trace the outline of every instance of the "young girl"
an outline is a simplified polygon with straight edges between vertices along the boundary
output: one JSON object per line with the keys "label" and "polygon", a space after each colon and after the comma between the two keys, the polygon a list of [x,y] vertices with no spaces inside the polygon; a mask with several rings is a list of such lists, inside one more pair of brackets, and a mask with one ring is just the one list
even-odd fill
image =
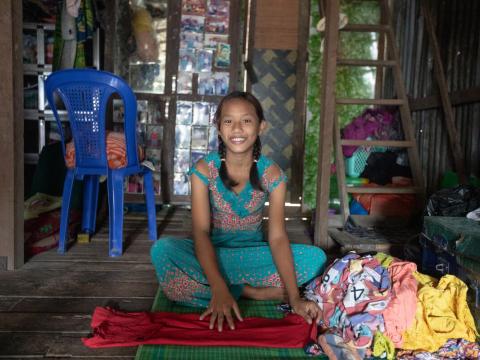
{"label": "young girl", "polygon": [[[196,163],[191,172],[193,239],[160,238],[151,248],[152,261],[158,276],[161,288],[167,297],[184,305],[206,307],[201,319],[210,315],[210,329],[216,325],[221,332],[225,321],[234,330],[234,318],[243,321],[236,301],[240,296],[260,300],[288,300],[294,312],[304,317],[310,323],[319,316],[317,304],[302,300],[299,295],[298,284],[303,284],[321,274],[326,260],[324,252],[319,247],[289,243],[284,222],[284,208],[286,189],[286,175],[274,162],[261,154],[260,135],[266,126],[261,105],[253,95],[245,92],[232,92],[221,100],[215,115],[215,119],[219,134],[219,153],[211,153]],[[269,202],[268,242],[265,241],[262,226],[262,214],[267,198]]]}

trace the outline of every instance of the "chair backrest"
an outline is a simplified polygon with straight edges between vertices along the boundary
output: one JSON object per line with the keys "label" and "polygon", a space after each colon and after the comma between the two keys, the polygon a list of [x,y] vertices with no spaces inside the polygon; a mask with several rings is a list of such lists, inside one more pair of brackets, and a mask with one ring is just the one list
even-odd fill
{"label": "chair backrest", "polygon": [[138,160],[136,140],[136,119],[137,107],[135,95],[127,83],[119,77],[111,73],[92,69],[68,69],[54,72],[45,80],[45,92],[57,122],[63,144],[63,148],[65,153],[65,140],[55,101],[55,92],[59,95],[63,102],[67,111],[75,147],[75,166],[79,169],[89,169],[99,173],[106,173],[108,166],[106,150],[105,123],[106,111],[109,98],[115,93],[119,94],[123,101],[125,122],[124,127],[127,157],[127,166],[138,166]]}

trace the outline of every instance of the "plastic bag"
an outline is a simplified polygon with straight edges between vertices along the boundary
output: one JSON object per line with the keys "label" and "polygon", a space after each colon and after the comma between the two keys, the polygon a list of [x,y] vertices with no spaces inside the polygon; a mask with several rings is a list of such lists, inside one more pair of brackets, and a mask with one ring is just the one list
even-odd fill
{"label": "plastic bag", "polygon": [[480,189],[474,187],[469,185],[460,185],[453,188],[443,189],[433,194],[428,200],[425,213],[429,216],[441,216],[464,217],[468,213],[480,207]]}

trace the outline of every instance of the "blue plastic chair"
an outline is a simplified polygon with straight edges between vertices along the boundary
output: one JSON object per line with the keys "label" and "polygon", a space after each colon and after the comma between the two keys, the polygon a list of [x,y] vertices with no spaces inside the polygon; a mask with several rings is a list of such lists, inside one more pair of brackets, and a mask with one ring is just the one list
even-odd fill
{"label": "blue plastic chair", "polygon": [[[124,181],[125,176],[136,174],[143,174],[148,218],[149,237],[152,241],[157,239],[154,190],[151,170],[140,163],[138,157],[136,135],[137,105],[135,95],[127,83],[119,77],[107,72],[90,69],[68,69],[52,73],[45,82],[45,92],[57,122],[61,137],[65,157],[65,138],[55,102],[55,92],[61,98],[67,111],[75,148],[75,167],[68,170],[65,178],[61,213],[60,236],[58,252],[63,254],[66,250],[70,201],[74,180],[84,180],[83,201],[82,230],[92,235],[95,229],[100,175],[106,175],[107,179],[109,214],[109,256],[120,256],[123,251],[123,227]],[[123,100],[125,117],[124,128],[126,144],[127,164],[125,168],[110,169],[107,162],[105,121],[108,99],[117,92]]]}

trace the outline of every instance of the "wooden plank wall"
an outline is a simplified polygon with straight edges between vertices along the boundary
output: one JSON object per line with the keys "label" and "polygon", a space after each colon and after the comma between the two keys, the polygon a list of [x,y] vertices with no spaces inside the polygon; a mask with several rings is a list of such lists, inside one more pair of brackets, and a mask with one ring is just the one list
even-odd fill
{"label": "wooden plank wall", "polygon": [[[432,15],[444,68],[449,92],[453,97],[455,123],[459,134],[464,153],[467,176],[472,174],[480,177],[480,163],[478,159],[480,155],[480,103],[475,95],[480,85],[480,23],[477,18],[480,11],[480,2],[476,0],[466,0],[462,1],[429,1],[429,8]],[[454,168],[445,125],[443,120],[444,114],[439,106],[441,102],[436,102],[437,108],[432,109],[428,104],[439,91],[434,77],[432,57],[423,17],[421,17],[419,0],[399,0],[394,2],[393,15],[396,26],[395,31],[400,49],[402,69],[406,82],[407,92],[414,102],[424,106],[412,107],[417,140],[428,194],[438,190],[443,173]],[[461,93],[463,100],[470,100],[470,103],[459,103]]]}
{"label": "wooden plank wall", "polygon": [[0,239],[0,270],[12,270],[23,265],[23,198],[24,194],[23,163],[23,106],[22,45],[22,2],[15,0],[1,0],[0,5],[0,48],[2,52],[0,59],[0,96],[1,100],[0,113],[0,153],[2,157],[2,168],[0,172],[0,228],[2,232]]}
{"label": "wooden plank wall", "polygon": [[254,47],[268,49],[282,49],[286,50],[291,49],[297,49],[298,37],[299,0],[260,0],[256,2]]}

